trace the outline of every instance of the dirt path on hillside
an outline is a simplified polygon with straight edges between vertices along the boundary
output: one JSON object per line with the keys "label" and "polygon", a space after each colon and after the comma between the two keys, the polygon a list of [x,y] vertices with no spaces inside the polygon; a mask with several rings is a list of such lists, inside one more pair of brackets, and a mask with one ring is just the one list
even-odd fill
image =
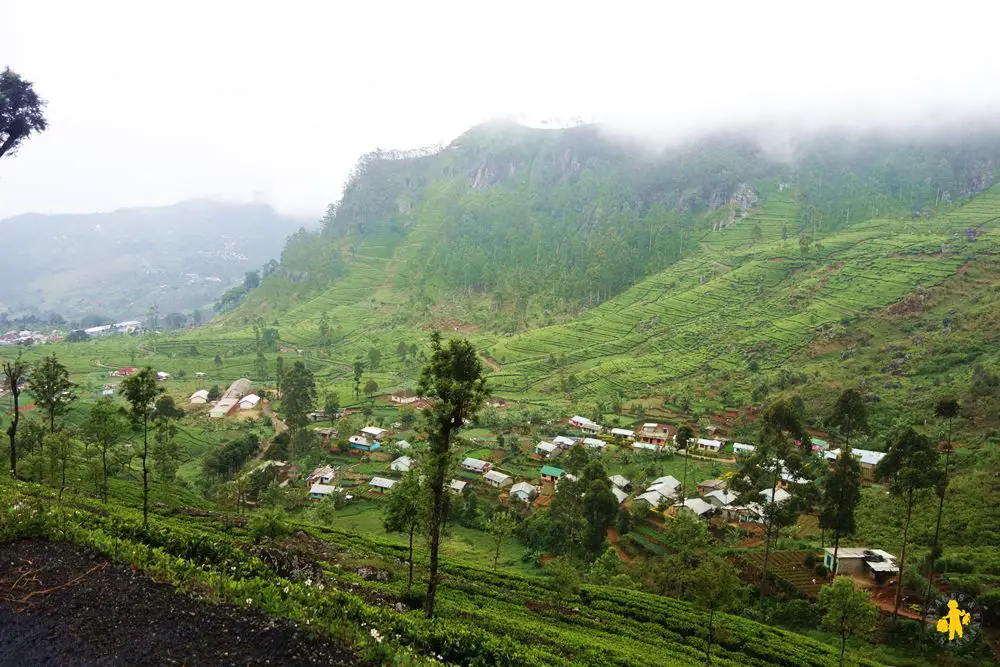
{"label": "dirt path on hillside", "polygon": [[618,532],[615,528],[609,528],[607,535],[609,542],[617,553],[620,559],[626,564],[630,563],[632,559],[621,547],[619,543],[620,539]]}
{"label": "dirt path on hillside", "polygon": [[[275,436],[289,429],[288,425],[278,417],[271,408],[269,402],[265,402],[262,408],[262,414],[269,417],[271,421]],[[265,457],[273,441],[273,437],[263,443],[258,453],[255,458],[260,461]]]}
{"label": "dirt path on hillside", "polygon": [[0,666],[44,665],[121,666],[160,665],[358,665],[356,657],[331,639],[309,637],[291,623],[270,618],[259,610],[203,602],[155,581],[123,564],[110,562],[81,545],[34,540],[22,541],[0,545]]}
{"label": "dirt path on hillside", "polygon": [[484,359],[485,363],[491,367],[494,371],[498,372],[502,372],[503,366],[497,361],[489,356],[485,356]]}

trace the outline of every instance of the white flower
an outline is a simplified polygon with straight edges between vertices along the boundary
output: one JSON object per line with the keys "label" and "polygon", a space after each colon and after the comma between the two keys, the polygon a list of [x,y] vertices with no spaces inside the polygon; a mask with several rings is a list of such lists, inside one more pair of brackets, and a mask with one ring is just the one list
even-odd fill
{"label": "white flower", "polygon": [[312,584],[312,580],[310,579],[306,579],[305,582],[304,582],[306,586],[311,586]]}
{"label": "white flower", "polygon": [[380,634],[376,628],[372,628],[370,632],[371,636],[375,639],[377,643],[381,643],[383,639],[383,638]]}
{"label": "white flower", "polygon": [[286,594],[288,594],[290,590],[291,589],[287,586],[283,588],[283,592]]}
{"label": "white flower", "polygon": [[321,591],[324,590],[325,586],[321,583],[320,583],[318,584],[317,585],[317,589]]}
{"label": "white flower", "polygon": [[246,600],[246,604],[248,605],[252,604],[252,598],[247,598]]}

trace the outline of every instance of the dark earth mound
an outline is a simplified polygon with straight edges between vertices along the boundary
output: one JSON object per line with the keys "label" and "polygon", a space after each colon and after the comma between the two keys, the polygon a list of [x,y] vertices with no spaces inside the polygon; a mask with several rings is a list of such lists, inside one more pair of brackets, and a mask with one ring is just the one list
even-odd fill
{"label": "dark earth mound", "polygon": [[332,640],[308,636],[291,623],[275,620],[259,611],[201,601],[119,563],[113,563],[86,548],[72,543],[27,540],[0,544],[0,665],[225,665],[360,665],[355,656]]}

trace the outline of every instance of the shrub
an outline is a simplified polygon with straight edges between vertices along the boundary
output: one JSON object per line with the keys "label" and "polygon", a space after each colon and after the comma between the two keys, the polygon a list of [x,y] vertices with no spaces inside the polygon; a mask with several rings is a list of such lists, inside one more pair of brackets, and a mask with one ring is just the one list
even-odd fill
{"label": "shrub", "polygon": [[281,537],[286,536],[291,533],[291,528],[287,522],[285,512],[279,508],[272,508],[258,513],[250,520],[248,528],[252,536],[258,541],[267,538],[275,539]]}
{"label": "shrub", "polygon": [[822,564],[818,564],[815,568],[815,573],[817,576],[825,578],[829,576],[829,570]]}
{"label": "shrub", "polygon": [[803,562],[805,567],[810,568],[814,568],[817,563],[817,558],[816,554],[812,553],[808,553],[804,558]]}

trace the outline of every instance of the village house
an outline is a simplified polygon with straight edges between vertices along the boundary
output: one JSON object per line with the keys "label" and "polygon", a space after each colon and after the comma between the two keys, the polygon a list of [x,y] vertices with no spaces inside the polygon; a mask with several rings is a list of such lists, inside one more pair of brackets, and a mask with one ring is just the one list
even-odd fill
{"label": "village house", "polygon": [[704,494],[702,499],[717,509],[721,509],[736,502],[738,498],[737,494],[724,489],[717,489]]}
{"label": "village house", "polygon": [[[877,465],[887,455],[883,452],[855,448],[851,448],[851,454],[859,461],[861,469],[861,477],[863,482],[874,482]],[[840,448],[824,452],[824,457],[833,464],[840,455]]]}
{"label": "village house", "polygon": [[647,445],[653,448],[661,448],[667,444],[669,436],[668,428],[655,423],[645,423],[640,430],[636,446]]}
{"label": "village house", "polygon": [[531,502],[538,494],[538,489],[533,485],[525,481],[516,483],[512,486],[509,494],[511,498],[516,498],[524,502]]}
{"label": "village house", "polygon": [[404,440],[400,440],[395,443],[396,448],[403,450],[407,450],[411,449],[411,445],[408,441]]}
{"label": "village house", "polygon": [[335,478],[335,469],[329,465],[324,465],[316,468],[307,478],[307,483],[312,484],[317,483],[328,484]]}
{"label": "village house", "polygon": [[540,474],[540,480],[544,482],[550,482],[554,483],[564,476],[565,473],[563,469],[545,464],[541,469]]}
{"label": "village house", "polygon": [[331,427],[320,427],[313,431],[323,439],[324,443],[328,443],[334,438],[338,437],[338,431]]}
{"label": "village house", "polygon": [[239,400],[239,409],[244,410],[253,409],[257,407],[261,401],[261,397],[255,394],[251,393]]}
{"label": "village house", "polygon": [[414,464],[414,460],[410,457],[405,455],[399,457],[393,461],[390,465],[391,470],[397,472],[408,472]]}
{"label": "village house", "polygon": [[697,449],[704,451],[715,453],[720,453],[723,443],[718,440],[702,438],[698,438],[696,442]]}
{"label": "village house", "polygon": [[665,495],[673,495],[681,485],[680,481],[670,475],[665,475],[652,481],[646,491],[652,490],[661,492]]}
{"label": "village house", "polygon": [[513,480],[510,476],[495,470],[490,470],[483,475],[483,479],[492,486],[499,488],[504,488],[513,484]]}
{"label": "village house", "polygon": [[837,552],[837,558],[834,560],[834,548],[828,546],[824,551],[824,566],[841,576],[862,577],[877,585],[882,585],[899,572],[896,556],[879,549],[851,548],[841,547]]}
{"label": "village house", "polygon": [[791,494],[780,488],[776,488],[773,493],[771,489],[761,490],[757,496],[761,500],[742,504],[729,504],[723,508],[723,513],[729,521],[755,523],[764,523],[765,504],[772,502],[780,504],[791,498]]}
{"label": "village house", "polygon": [[630,480],[619,474],[609,476],[608,480],[612,483],[613,487],[619,488],[627,493],[633,490]]}
{"label": "village house", "polygon": [[610,432],[613,437],[628,440],[634,440],[636,436],[635,432],[631,430],[620,428],[612,428]]}
{"label": "village house", "polygon": [[156,379],[159,381],[165,381],[170,378],[170,374],[166,372],[161,371],[157,371],[159,372],[156,372]]}
{"label": "village house", "polygon": [[589,448],[596,449],[602,449],[606,447],[607,443],[603,440],[595,438],[587,437],[582,439],[582,443]]}
{"label": "village house", "polygon": [[387,431],[379,427],[373,426],[366,426],[357,433],[349,438],[350,448],[370,452],[380,448],[380,440]]}
{"label": "village house", "polygon": [[715,511],[715,507],[711,504],[706,502],[700,498],[691,498],[683,501],[683,503],[677,503],[672,506],[672,510],[675,516],[682,511],[688,511],[701,518],[709,518]]}
{"label": "village house", "polygon": [[734,454],[737,458],[747,456],[752,453],[756,449],[753,445],[741,443],[733,442],[732,447]]}
{"label": "village house", "polygon": [[222,398],[214,404],[209,413],[210,417],[215,418],[223,418],[237,409],[239,404],[238,399],[232,398]]}
{"label": "village house", "polygon": [[668,494],[663,492],[659,489],[651,489],[635,497],[637,501],[641,500],[646,502],[654,509],[658,508],[662,505],[670,503],[674,498],[673,494]]}
{"label": "village house", "polygon": [[138,368],[132,367],[125,367],[109,372],[109,375],[113,377],[126,377],[134,374],[138,372]]}
{"label": "village house", "polygon": [[321,483],[315,483],[311,485],[309,495],[311,501],[319,501],[338,491],[337,487]]}
{"label": "village house", "polygon": [[464,490],[468,484],[466,480],[452,479],[448,486],[449,490],[460,495]]}
{"label": "village house", "polygon": [[709,492],[721,489],[725,489],[728,483],[720,479],[709,479],[711,480],[706,480],[696,485],[696,488],[699,494],[703,496]]}
{"label": "village house", "polygon": [[468,457],[463,460],[462,465],[463,469],[473,473],[481,474],[491,469],[492,465],[490,462],[474,458]]}
{"label": "village house", "polygon": [[394,393],[390,396],[390,401],[397,404],[404,405],[409,405],[420,399],[416,392],[411,389],[405,389],[405,390]]}
{"label": "village house", "polygon": [[557,436],[553,439],[553,443],[564,449],[569,449],[573,447],[576,443],[576,439],[561,435]]}
{"label": "village house", "polygon": [[397,483],[396,480],[375,476],[368,482],[372,492],[375,493],[381,494],[390,489]]}
{"label": "village house", "polygon": [[209,394],[208,390],[202,389],[193,393],[189,399],[189,404],[207,404],[209,400]]}
{"label": "village house", "polygon": [[628,497],[628,494],[623,490],[615,486],[611,488],[612,493],[616,498],[619,505],[625,501]]}
{"label": "village house", "polygon": [[543,457],[544,458],[553,458],[559,456],[562,450],[555,444],[550,442],[542,441],[535,446],[534,453]]}
{"label": "village house", "polygon": [[600,433],[602,429],[600,425],[582,416],[575,416],[570,419],[570,424],[579,429],[584,433],[588,435],[596,435]]}

